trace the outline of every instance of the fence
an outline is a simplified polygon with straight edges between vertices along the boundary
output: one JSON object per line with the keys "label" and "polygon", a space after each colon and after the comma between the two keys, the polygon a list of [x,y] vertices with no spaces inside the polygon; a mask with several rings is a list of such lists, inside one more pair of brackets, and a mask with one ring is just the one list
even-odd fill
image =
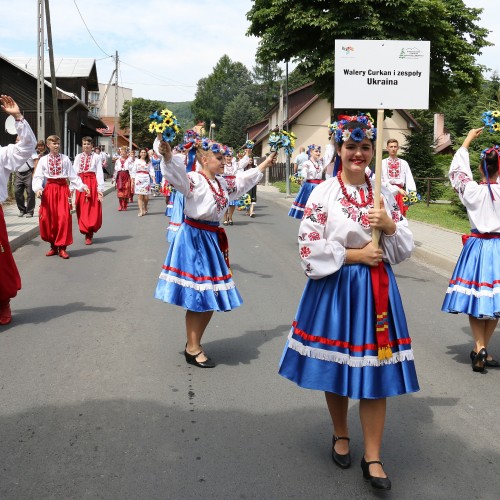
{"label": "fence", "polygon": [[[426,203],[427,207],[429,207],[430,201],[431,181],[448,181],[450,180],[446,177],[432,177],[434,178],[426,177],[416,177],[413,179],[421,181],[426,181],[426,197],[425,195]],[[421,192],[420,195],[422,196]]]}

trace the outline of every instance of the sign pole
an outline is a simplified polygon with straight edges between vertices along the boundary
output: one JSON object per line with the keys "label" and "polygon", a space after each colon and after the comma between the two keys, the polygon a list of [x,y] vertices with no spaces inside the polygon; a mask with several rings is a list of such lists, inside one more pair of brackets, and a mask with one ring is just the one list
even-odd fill
{"label": "sign pole", "polygon": [[[376,123],[377,128],[376,149],[375,174],[374,208],[379,210],[380,206],[381,185],[382,169],[381,165],[382,161],[383,139],[384,109],[378,109]],[[379,245],[380,231],[381,230],[375,229],[372,232],[372,243],[377,249]]]}

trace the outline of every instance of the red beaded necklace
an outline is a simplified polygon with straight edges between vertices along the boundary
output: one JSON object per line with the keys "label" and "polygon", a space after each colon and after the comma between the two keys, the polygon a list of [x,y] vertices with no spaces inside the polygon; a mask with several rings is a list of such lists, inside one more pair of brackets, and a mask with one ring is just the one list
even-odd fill
{"label": "red beaded necklace", "polygon": [[349,194],[348,194],[343,181],[341,177],[340,171],[337,176],[338,181],[343,195],[351,204],[359,208],[365,207],[369,205],[373,204],[373,192],[371,183],[367,175],[365,173],[365,181],[367,185],[368,192],[368,196],[365,201],[359,202]]}
{"label": "red beaded necklace", "polygon": [[216,197],[223,198],[224,196],[224,191],[218,179],[215,177],[214,181],[215,180],[218,186],[219,190],[219,192],[217,192],[212,183],[206,175],[206,174],[201,171],[198,173],[204,177],[208,184],[211,190]]}

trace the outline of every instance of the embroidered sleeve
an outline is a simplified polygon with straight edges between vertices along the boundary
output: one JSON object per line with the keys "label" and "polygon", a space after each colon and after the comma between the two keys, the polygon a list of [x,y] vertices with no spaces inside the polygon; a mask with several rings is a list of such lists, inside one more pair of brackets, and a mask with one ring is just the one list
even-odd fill
{"label": "embroidered sleeve", "polygon": [[453,187],[457,192],[462,200],[463,202],[463,197],[466,186],[469,182],[474,181],[470,167],[469,156],[468,149],[461,147],[455,154],[452,161],[449,172],[449,178]]}
{"label": "embroidered sleeve", "polygon": [[345,251],[344,247],[338,242],[328,239],[328,233],[327,229],[328,219],[328,206],[327,199],[323,199],[322,194],[322,190],[316,188],[311,195],[304,211],[304,215],[300,226],[298,238],[301,263],[305,273],[310,279],[319,279],[336,272],[344,264]]}

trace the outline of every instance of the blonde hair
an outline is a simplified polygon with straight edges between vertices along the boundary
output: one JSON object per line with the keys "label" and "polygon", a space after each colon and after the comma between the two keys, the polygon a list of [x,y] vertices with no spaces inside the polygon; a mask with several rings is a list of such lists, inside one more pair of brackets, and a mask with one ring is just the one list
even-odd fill
{"label": "blonde hair", "polygon": [[46,143],[50,142],[55,143],[60,143],[60,137],[56,135],[51,135],[47,137],[46,142]]}

